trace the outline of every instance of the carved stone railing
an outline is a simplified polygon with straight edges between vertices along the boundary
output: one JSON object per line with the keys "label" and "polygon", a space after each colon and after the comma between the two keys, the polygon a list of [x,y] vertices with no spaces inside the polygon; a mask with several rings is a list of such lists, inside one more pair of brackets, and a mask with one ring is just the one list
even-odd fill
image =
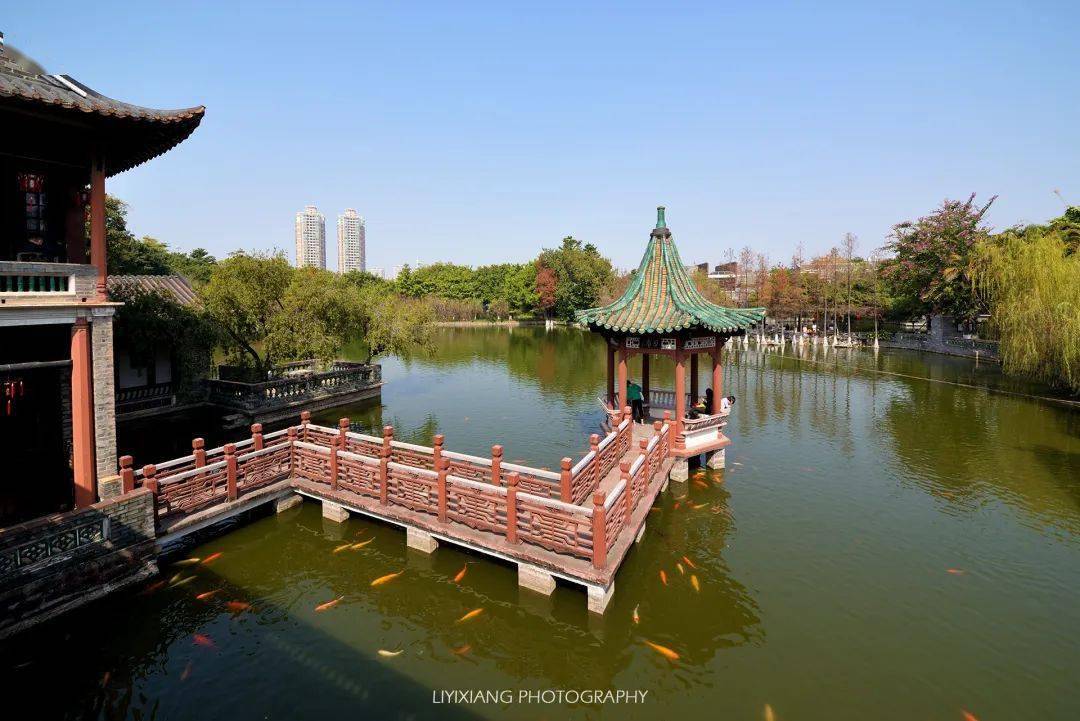
{"label": "carved stone railing", "polygon": [[12,261],[0,261],[0,296],[7,301],[22,299],[29,301],[40,300],[64,301],[82,296],[87,297],[94,295],[97,269],[94,265],[65,263]]}
{"label": "carved stone railing", "polygon": [[121,413],[131,413],[144,410],[169,406],[175,403],[176,386],[172,383],[162,383],[153,385],[122,389],[116,391],[116,412]]}
{"label": "carved stone railing", "polygon": [[208,400],[212,403],[228,408],[249,413],[270,411],[334,396],[345,395],[374,387],[381,383],[381,366],[337,361],[326,371],[306,373],[253,383],[215,379],[206,381],[208,390]]}

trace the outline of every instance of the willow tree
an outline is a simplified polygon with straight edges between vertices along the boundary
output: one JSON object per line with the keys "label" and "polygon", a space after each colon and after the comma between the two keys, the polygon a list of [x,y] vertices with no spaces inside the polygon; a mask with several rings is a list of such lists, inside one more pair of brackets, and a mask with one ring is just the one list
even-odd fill
{"label": "willow tree", "polygon": [[1071,253],[1068,239],[1063,232],[1039,229],[1025,232],[1007,232],[980,243],[973,265],[977,291],[989,300],[992,320],[1000,335],[1000,350],[1004,371],[1024,374],[1080,393],[1080,254]]}

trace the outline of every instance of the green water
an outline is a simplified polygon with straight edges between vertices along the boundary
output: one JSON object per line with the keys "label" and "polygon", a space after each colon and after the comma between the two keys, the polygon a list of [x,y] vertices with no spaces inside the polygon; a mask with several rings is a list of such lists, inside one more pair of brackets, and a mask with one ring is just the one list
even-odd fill
{"label": "green water", "polygon": [[[442,545],[431,558],[405,549],[401,530],[356,518],[340,526],[324,521],[315,505],[254,521],[183,555],[224,554],[208,567],[162,569],[165,576],[194,573],[196,581],[149,594],[123,593],[57,620],[0,647],[0,675],[9,694],[38,687],[36,717],[165,719],[348,718],[656,718],[763,719],[767,703],[776,719],[961,719],[964,709],[981,719],[1080,719],[1080,602],[1080,412],[1031,398],[958,385],[966,383],[1024,395],[1044,391],[1001,376],[996,366],[898,351],[805,354],[802,360],[751,350],[728,353],[724,391],[736,395],[727,470],[662,495],[645,534],[620,571],[606,616],[589,616],[582,590],[560,586],[550,600],[518,589],[514,568]],[[402,438],[427,442],[434,431],[446,433],[448,448],[479,454],[502,442],[508,459],[554,468],[561,456],[580,454],[596,424],[605,363],[599,339],[574,331],[446,329],[436,358],[386,362],[383,402],[321,414],[327,422],[345,414],[374,428],[392,422]],[[644,704],[601,706],[517,703],[519,688],[647,690]],[[434,705],[433,690],[516,690],[512,704]],[[671,662],[644,644],[646,640],[674,649],[680,660]],[[671,368],[654,362],[654,387],[666,384]],[[333,553],[339,545],[374,538],[361,550]],[[403,569],[403,575],[376,588],[370,580]],[[681,575],[675,563],[685,554],[697,567]],[[464,624],[454,621],[476,607],[485,612]],[[227,601],[251,603],[251,609],[232,613]],[[340,597],[338,606],[316,613],[316,605]],[[195,595],[221,588],[209,601]],[[384,658],[377,649],[404,652]]]}

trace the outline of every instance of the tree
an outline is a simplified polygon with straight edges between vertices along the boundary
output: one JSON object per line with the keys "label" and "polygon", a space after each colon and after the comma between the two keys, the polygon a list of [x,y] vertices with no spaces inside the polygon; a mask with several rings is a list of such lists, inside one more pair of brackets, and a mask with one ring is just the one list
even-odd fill
{"label": "tree", "polygon": [[554,270],[545,266],[540,266],[536,276],[536,291],[540,308],[544,311],[545,316],[549,318],[556,304],[558,279]]}
{"label": "tree", "polygon": [[[537,261],[539,265],[537,286],[540,290],[539,274],[545,269],[552,271],[555,277],[553,306],[545,306],[543,296],[540,304],[546,311],[550,308],[556,316],[569,320],[573,319],[575,311],[597,306],[605,289],[614,281],[614,271],[609,260],[602,257],[595,246],[567,235],[558,249],[543,249]],[[545,283],[550,284],[546,278]]]}
{"label": "tree", "polygon": [[264,346],[268,358],[295,359],[315,358],[321,361],[332,361],[349,340],[363,336],[369,310],[364,304],[365,296],[357,286],[341,276],[321,269],[303,268],[293,272],[281,299],[280,308],[269,318]]}
{"label": "tree", "polygon": [[198,247],[189,254],[170,250],[167,244],[150,236],[136,238],[127,227],[128,204],[114,196],[107,195],[105,201],[107,260],[108,273],[114,275],[158,275],[181,274],[198,285],[207,282],[217,260],[204,249]]}
{"label": "tree", "polygon": [[852,292],[854,264],[854,253],[857,246],[857,236],[849,232],[844,235],[842,243],[843,249],[845,282],[846,286],[845,299],[847,326],[847,334],[850,340],[851,330]]}
{"label": "tree", "polygon": [[360,333],[368,349],[368,363],[376,356],[390,353],[407,359],[416,350],[432,352],[433,316],[430,303],[423,300],[404,298],[370,288],[363,293],[364,318]]}
{"label": "tree", "polygon": [[989,303],[992,323],[999,335],[1003,369],[1008,373],[1021,373],[1080,393],[1080,256],[1072,245],[1068,230],[1060,225],[1057,230],[1040,227],[1009,231],[981,241],[975,254],[974,275],[979,292]]}
{"label": "tree", "polygon": [[981,207],[976,205],[974,192],[966,201],[945,200],[936,211],[915,221],[905,221],[894,226],[886,248],[895,255],[886,265],[885,278],[892,293],[905,301],[913,312],[949,314],[963,320],[971,320],[986,308],[974,290],[971,264],[975,246],[989,234],[982,220],[997,196]]}
{"label": "tree", "polygon": [[282,254],[272,256],[237,253],[217,265],[209,280],[200,293],[206,311],[224,333],[223,344],[237,364],[254,367],[262,373],[273,368],[275,359],[271,349],[265,349],[261,354],[257,349],[269,335],[273,318],[284,310],[283,301],[294,271]]}

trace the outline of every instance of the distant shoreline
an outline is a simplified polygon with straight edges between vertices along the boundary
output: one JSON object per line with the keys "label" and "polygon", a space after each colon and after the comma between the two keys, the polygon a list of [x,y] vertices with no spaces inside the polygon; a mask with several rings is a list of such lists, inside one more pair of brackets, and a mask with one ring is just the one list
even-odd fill
{"label": "distant shoreline", "polygon": [[[526,319],[524,320],[514,320],[492,321],[484,320],[462,321],[440,321],[433,324],[437,327],[507,327],[537,325],[545,325],[544,319]],[[565,325],[565,321],[557,320],[554,322],[559,325]]]}

